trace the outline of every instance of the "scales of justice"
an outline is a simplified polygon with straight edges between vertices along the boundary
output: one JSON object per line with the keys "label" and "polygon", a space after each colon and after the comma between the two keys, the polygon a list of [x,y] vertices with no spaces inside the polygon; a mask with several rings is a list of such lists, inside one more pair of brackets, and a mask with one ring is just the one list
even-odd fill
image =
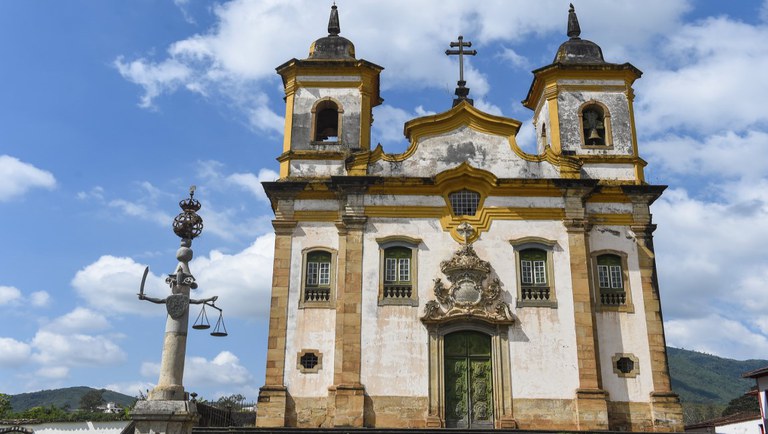
{"label": "scales of justice", "polygon": [[219,296],[201,299],[190,299],[190,291],[198,287],[189,267],[189,262],[193,259],[192,240],[201,234],[203,229],[203,220],[197,213],[201,207],[200,202],[194,198],[195,186],[191,186],[189,198],[179,202],[182,212],[175,217],[173,223],[174,233],[181,238],[181,245],[176,254],[178,264],[173,274],[168,275],[165,281],[170,287],[172,293],[164,298],[150,297],[143,292],[149,270],[149,266],[144,270],[138,298],[155,304],[164,304],[168,313],[163,346],[159,379],[157,386],[150,391],[146,400],[137,402],[132,415],[136,425],[135,434],[189,433],[199,418],[194,400],[190,402],[182,384],[186,350],[186,345],[190,304],[203,305],[192,328],[200,330],[211,328],[205,308],[209,307],[218,311],[219,315],[211,335],[217,337],[227,336],[222,309],[214,305]]}

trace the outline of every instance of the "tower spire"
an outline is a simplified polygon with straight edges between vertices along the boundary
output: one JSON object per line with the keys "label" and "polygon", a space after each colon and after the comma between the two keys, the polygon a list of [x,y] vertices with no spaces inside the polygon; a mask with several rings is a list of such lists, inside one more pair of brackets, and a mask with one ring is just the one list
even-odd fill
{"label": "tower spire", "polygon": [[328,26],[328,31],[329,35],[335,36],[339,35],[340,31],[339,17],[337,7],[334,2],[331,11]]}
{"label": "tower spire", "polygon": [[575,8],[571,2],[569,10],[568,19],[567,36],[573,39],[579,39],[580,33],[581,32],[580,27],[577,16],[575,12]]}

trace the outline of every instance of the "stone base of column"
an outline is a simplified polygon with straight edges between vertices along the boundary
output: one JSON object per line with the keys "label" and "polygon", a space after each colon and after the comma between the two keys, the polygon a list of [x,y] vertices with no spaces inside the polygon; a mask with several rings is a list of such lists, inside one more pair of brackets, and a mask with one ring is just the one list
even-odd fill
{"label": "stone base of column", "polygon": [[135,434],[191,434],[193,428],[197,423],[199,419],[195,403],[181,400],[146,400],[137,402],[131,414],[132,419],[135,423]]}
{"label": "stone base of column", "polygon": [[333,402],[333,427],[364,427],[365,405],[365,387],[361,384],[356,384],[346,385],[342,384],[329,388],[329,401]]}
{"label": "stone base of column", "polygon": [[682,408],[677,394],[670,392],[663,393],[651,392],[651,412],[653,424],[653,428],[655,432],[682,432],[684,426]]}
{"label": "stone base of column", "polygon": [[495,426],[496,429],[516,429],[518,428],[516,420],[510,416],[502,416],[496,421]]}
{"label": "stone base of column", "polygon": [[429,428],[442,428],[443,426],[442,420],[437,416],[428,416],[426,422],[426,427]]}
{"label": "stone base of column", "polygon": [[148,401],[188,401],[188,397],[182,385],[172,385],[170,386],[157,386],[148,393]]}
{"label": "stone base of column", "polygon": [[257,410],[256,427],[282,427],[286,426],[286,420],[287,388],[284,386],[272,386],[266,385],[260,388],[257,404]]}
{"label": "stone base of column", "polygon": [[576,406],[578,422],[578,430],[584,431],[605,430],[609,430],[609,423],[607,403],[607,393],[601,389],[577,389],[576,394]]}

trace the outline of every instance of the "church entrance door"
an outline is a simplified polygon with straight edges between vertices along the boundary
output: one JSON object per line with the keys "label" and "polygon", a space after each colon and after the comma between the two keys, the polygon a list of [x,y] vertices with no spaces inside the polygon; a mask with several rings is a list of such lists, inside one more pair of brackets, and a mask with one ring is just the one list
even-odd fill
{"label": "church entrance door", "polygon": [[463,331],[445,335],[444,340],[445,403],[446,427],[451,428],[493,428],[493,410],[494,406],[492,384],[491,343],[491,337],[483,333],[472,331]]}

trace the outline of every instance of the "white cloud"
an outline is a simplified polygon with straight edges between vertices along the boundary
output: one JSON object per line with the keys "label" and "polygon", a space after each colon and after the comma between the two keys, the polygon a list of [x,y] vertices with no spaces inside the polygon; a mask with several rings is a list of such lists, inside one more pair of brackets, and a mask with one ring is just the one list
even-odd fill
{"label": "white cloud", "polygon": [[531,68],[531,63],[526,57],[519,54],[513,49],[508,47],[502,47],[502,50],[498,53],[498,57],[503,60],[509,64],[514,68],[520,69],[527,70]]}
{"label": "white cloud", "polygon": [[7,201],[23,195],[31,189],[36,188],[53,189],[56,185],[56,181],[53,175],[49,172],[38,168],[28,163],[23,162],[16,158],[8,155],[0,155],[0,177],[3,181],[0,184],[0,202]]}
{"label": "white cloud", "polygon": [[[72,285],[79,296],[83,298],[89,305],[102,312],[110,314],[126,314],[155,315],[164,314],[164,308],[148,309],[145,301],[139,301],[137,295],[145,266],[136,262],[130,258],[105,255],[93,263],[78,271],[72,281]],[[157,296],[168,293],[168,287],[164,282],[164,278],[149,272],[145,290],[148,295]]]}
{"label": "white cloud", "polygon": [[638,83],[637,111],[640,134],[651,134],[667,130],[690,131],[698,134],[745,129],[768,121],[768,116],[763,103],[768,97],[768,88],[761,72],[768,68],[768,48],[762,41],[768,39],[768,27],[756,26],[722,17],[718,17],[683,26],[669,35],[661,46],[661,57],[668,63],[647,71],[646,78]]}
{"label": "white cloud", "polygon": [[173,216],[157,209],[152,208],[146,204],[138,202],[133,202],[122,199],[116,199],[109,202],[110,207],[119,209],[124,215],[135,217],[162,225],[166,225],[173,220]]}
{"label": "white cloud", "polygon": [[104,201],[104,188],[100,186],[94,186],[91,190],[87,191],[82,191],[78,192],[76,196],[78,200],[83,200],[94,199],[100,201]]}
{"label": "white cloud", "polygon": [[44,307],[48,305],[51,299],[50,295],[45,291],[37,291],[30,294],[29,299],[31,304],[36,307]]}
{"label": "white cloud", "polygon": [[269,300],[271,292],[271,280],[274,250],[274,234],[267,234],[261,236],[250,246],[241,252],[231,255],[214,250],[209,255],[195,258],[190,265],[199,285],[199,289],[193,293],[192,298],[206,298],[216,295],[220,296],[216,304],[225,310],[225,315],[249,319],[256,317],[266,317],[269,308],[268,303],[258,303],[254,300]]}
{"label": "white cloud", "polygon": [[279,178],[279,174],[273,170],[261,168],[259,171],[257,176],[251,173],[235,173],[230,175],[225,179],[229,182],[243,188],[252,194],[258,199],[266,203],[270,203],[261,184],[263,181],[273,181]]}
{"label": "white cloud", "polygon": [[716,314],[710,314],[703,317],[692,319],[686,319],[666,321],[665,328],[668,345],[703,352],[729,358],[744,359],[764,358],[768,351],[768,338],[764,335],[752,331],[739,322]]}
{"label": "white cloud", "polygon": [[[156,97],[182,88],[209,97],[223,97],[227,104],[237,106],[255,128],[279,134],[283,126],[282,118],[268,105],[273,101],[268,96],[276,82],[274,68],[293,57],[306,58],[311,41],[326,35],[328,4],[306,0],[292,2],[235,0],[212,7],[217,21],[209,30],[175,42],[168,47],[165,58],[157,60],[141,58],[129,61],[120,56],[114,64],[124,78],[144,88],[140,106],[151,108]],[[360,1],[340,8],[341,34],[356,43],[358,57],[386,66],[381,88],[438,88],[452,94],[457,78],[456,60],[445,56],[444,50],[461,33],[474,42],[480,53],[494,42],[519,43],[526,37],[557,32],[565,39],[567,8],[555,2],[521,4],[500,0],[468,3],[458,0],[422,0],[416,8],[406,0]],[[650,40],[678,25],[680,16],[689,9],[689,1],[649,0],[641,4],[607,3],[596,0],[585,1],[578,6],[584,13],[580,16],[585,37],[606,42],[603,48],[620,58],[627,46],[641,53]],[[491,90],[486,77],[468,59],[465,72],[474,97],[481,98]],[[505,55],[522,66],[521,56],[511,56],[512,51]],[[372,17],[386,26],[364,25],[371,22]],[[265,49],[279,45],[279,50]],[[283,29],[303,29],[288,32]]]}
{"label": "white cloud", "polygon": [[11,338],[0,337],[0,367],[6,368],[20,366],[28,362],[31,351],[31,347],[27,343],[21,342]]}
{"label": "white cloud", "polygon": [[41,377],[49,379],[63,379],[68,377],[70,371],[68,367],[62,366],[51,366],[47,367],[43,367],[35,371],[35,375]]}
{"label": "white cloud", "polygon": [[22,297],[21,291],[14,287],[6,286],[0,286],[0,306],[13,303],[19,301]]}
{"label": "white cloud", "polygon": [[47,367],[101,366],[108,366],[121,362],[125,359],[125,355],[121,348],[112,341],[109,337],[80,334],[61,334],[43,330],[39,330],[31,342],[35,352],[31,355],[33,360]]}
{"label": "white cloud", "polygon": [[86,332],[93,332],[108,329],[110,326],[109,322],[105,316],[86,308],[78,307],[70,312],[53,320],[42,329],[61,334],[68,334]]}
{"label": "white cloud", "polygon": [[241,363],[238,357],[228,351],[222,351],[210,361],[202,357],[190,357],[185,367],[185,381],[198,387],[244,386],[253,381],[253,377],[249,371]]}

